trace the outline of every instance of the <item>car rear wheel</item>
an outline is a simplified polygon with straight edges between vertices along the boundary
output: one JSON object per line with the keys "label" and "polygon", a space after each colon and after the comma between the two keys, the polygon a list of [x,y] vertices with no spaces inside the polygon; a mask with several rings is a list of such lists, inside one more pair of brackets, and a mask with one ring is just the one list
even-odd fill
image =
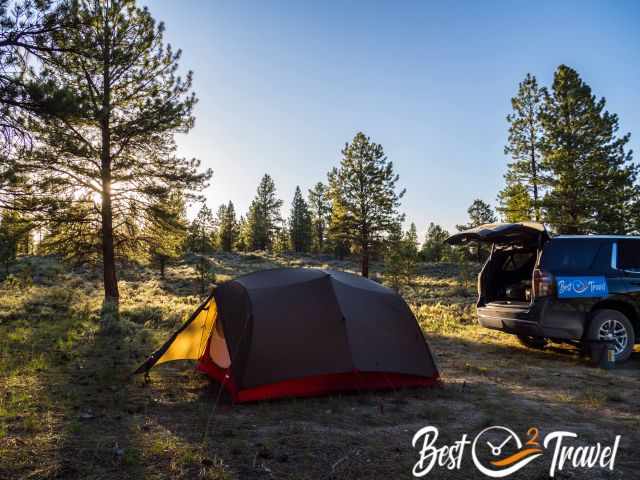
{"label": "car rear wheel", "polygon": [[524,346],[528,348],[540,350],[544,349],[547,345],[548,342],[546,338],[520,335],[517,335],[519,342]]}
{"label": "car rear wheel", "polygon": [[622,362],[628,359],[633,351],[635,342],[635,334],[633,326],[627,317],[622,313],[616,310],[606,309],[594,311],[588,330],[587,338],[592,341],[613,340],[615,351],[615,362]]}

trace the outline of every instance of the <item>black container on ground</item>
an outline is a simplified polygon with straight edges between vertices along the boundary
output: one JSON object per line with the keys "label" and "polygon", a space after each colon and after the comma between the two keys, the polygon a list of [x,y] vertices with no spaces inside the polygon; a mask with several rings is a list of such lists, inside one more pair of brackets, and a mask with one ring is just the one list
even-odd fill
{"label": "black container on ground", "polygon": [[589,342],[589,351],[591,360],[593,365],[605,369],[610,369],[614,367],[615,363],[615,340],[598,340]]}

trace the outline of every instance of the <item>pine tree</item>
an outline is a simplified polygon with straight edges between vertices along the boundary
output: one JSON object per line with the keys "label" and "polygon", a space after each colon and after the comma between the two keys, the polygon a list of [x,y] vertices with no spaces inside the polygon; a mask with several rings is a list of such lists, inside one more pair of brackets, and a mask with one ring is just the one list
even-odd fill
{"label": "pine tree", "polygon": [[222,245],[222,239],[221,232],[223,225],[225,221],[227,205],[222,203],[218,208],[214,221],[215,227],[212,244],[215,250],[223,250]]}
{"label": "pine tree", "polygon": [[[342,232],[342,228],[343,220],[346,215],[345,207],[342,203],[341,194],[340,190],[336,188],[333,189],[329,187],[326,193],[329,200],[330,210],[328,218],[325,243],[327,250],[331,251],[339,260],[343,260],[351,251],[351,242]],[[329,182],[338,175],[337,169],[333,168],[328,175]]]}
{"label": "pine tree", "polygon": [[440,262],[447,259],[447,251],[451,248],[444,242],[449,236],[449,232],[441,226],[431,222],[428,227],[424,242],[421,251],[421,255],[424,260],[428,262]]}
{"label": "pine tree", "polygon": [[186,241],[186,247],[189,252],[203,255],[212,253],[214,248],[212,240],[214,237],[215,222],[211,211],[205,203],[200,209],[194,219],[189,226]]}
{"label": "pine tree", "polygon": [[291,247],[297,253],[310,251],[312,239],[312,227],[311,216],[307,203],[303,197],[298,185],[295,191],[290,214],[289,223],[289,232]]}
{"label": "pine tree", "polygon": [[417,258],[418,252],[418,248],[419,244],[416,225],[412,222],[409,228],[405,234],[404,240],[407,246],[407,249],[410,253],[412,257]]}
{"label": "pine tree", "polygon": [[545,110],[541,117],[544,130],[543,146],[545,167],[551,172],[550,191],[545,197],[544,202],[549,224],[560,233],[574,234],[585,233],[599,233],[622,234],[630,230],[629,214],[637,195],[636,179],[639,168],[632,163],[632,151],[624,151],[631,135],[618,136],[619,123],[617,115],[605,111],[605,98],[597,100],[590,88],[580,77],[576,71],[561,64],[555,72],[551,95],[547,96]]}
{"label": "pine tree", "polygon": [[44,56],[44,65],[37,80],[47,88],[30,92],[35,101],[64,86],[69,93],[68,111],[63,115],[44,113],[28,124],[38,149],[18,160],[18,169],[29,177],[33,189],[38,192],[51,230],[61,234],[78,230],[83,236],[67,235],[59,237],[61,247],[77,244],[76,252],[88,248],[100,253],[103,269],[105,301],[117,301],[119,296],[115,261],[117,253],[140,242],[141,228],[136,222],[138,212],[147,210],[173,190],[183,191],[189,201],[194,198],[191,192],[203,188],[211,172],[198,173],[199,162],[175,157],[174,133],[186,133],[193,125],[192,109],[196,98],[190,93],[191,73],[184,80],[176,75],[180,54],[163,45],[163,24],[157,25],[146,8],[138,8],[133,0],[112,0],[108,2],[79,2],[74,18],[75,28],[51,33],[48,41],[52,48]]}
{"label": "pine tree", "polygon": [[[456,225],[456,229],[459,231],[467,230],[485,224],[495,223],[497,219],[490,205],[480,199],[475,199],[467,210],[469,217],[469,222],[464,225]],[[475,257],[478,262],[482,262],[488,255],[488,250],[483,244],[476,244],[474,247],[475,253]]]}
{"label": "pine tree", "polygon": [[203,204],[195,218],[189,226],[187,236],[187,250],[196,256],[195,268],[200,288],[200,294],[204,296],[207,285],[213,276],[211,262],[208,256],[212,253],[214,248],[213,241],[215,238],[215,224],[212,212],[205,203]]}
{"label": "pine tree", "polygon": [[241,215],[238,224],[238,237],[236,245],[237,249],[242,252],[245,252],[249,250],[250,240],[250,234],[247,221],[243,215]]}
{"label": "pine tree", "polygon": [[[544,169],[540,162],[543,131],[541,118],[546,92],[544,87],[539,87],[535,77],[528,73],[525,78],[519,85],[517,95],[511,99],[513,113],[507,115],[507,120],[510,124],[508,142],[504,150],[506,155],[511,155],[513,162],[508,164],[508,170],[505,175],[506,187],[498,195],[500,206],[499,210],[508,221],[541,220],[541,207],[542,189],[546,182]],[[528,201],[524,198],[525,193]]]}
{"label": "pine tree", "polygon": [[418,252],[418,244],[416,226],[412,223],[408,231],[403,234],[401,225],[397,223],[388,235],[386,252],[384,257],[385,275],[389,280],[392,287],[397,291],[410,284],[414,281],[417,272]]}
{"label": "pine tree", "polygon": [[148,246],[151,259],[158,264],[161,278],[165,279],[165,269],[168,262],[177,258],[183,253],[187,230],[186,209],[184,197],[180,191],[169,194],[165,199],[159,201],[149,208],[154,211],[148,212],[144,230],[145,240]]}
{"label": "pine tree", "polygon": [[533,202],[527,187],[523,184],[515,182],[506,186],[503,190],[498,193],[498,201],[499,205],[496,209],[501,215],[502,219],[506,222],[512,223],[532,220],[541,221],[542,219],[539,214],[536,215]]}
{"label": "pine tree", "polygon": [[270,239],[267,234],[264,218],[254,198],[249,207],[246,218],[245,234],[246,238],[247,251],[253,251],[262,249],[266,249],[268,244],[270,246]]}
{"label": "pine tree", "polygon": [[222,204],[218,209],[216,222],[218,226],[218,246],[224,251],[229,252],[233,250],[236,244],[238,237],[238,225],[236,218],[235,209],[233,204],[230,200],[227,205]]}
{"label": "pine tree", "polygon": [[404,190],[396,193],[396,184],[399,177],[393,170],[393,164],[385,156],[383,146],[372,142],[360,131],[354,138],[351,143],[347,143],[342,151],[343,157],[339,168],[329,173],[329,187],[337,203],[334,209],[335,218],[332,219],[334,232],[340,239],[347,241],[356,246],[361,256],[361,274],[368,278],[369,270],[369,262],[372,252],[383,242],[385,237],[404,217],[397,212]]}
{"label": "pine tree", "polygon": [[265,174],[258,186],[256,196],[252,202],[249,209],[246,220],[249,234],[247,239],[251,250],[271,250],[275,234],[281,221],[280,210],[283,201],[277,198],[275,185],[270,175]]}
{"label": "pine tree", "polygon": [[475,199],[470,206],[467,211],[469,218],[469,223],[462,225],[457,225],[456,227],[459,231],[463,231],[469,229],[485,224],[488,224],[496,222],[496,217],[490,205],[480,199]]}
{"label": "pine tree", "polygon": [[30,252],[24,250],[25,242],[28,242],[31,226],[30,222],[22,217],[18,211],[5,209],[0,212],[0,262],[4,267],[6,275],[8,273],[10,265],[15,261],[19,253],[27,254]]}
{"label": "pine tree", "polygon": [[384,275],[387,281],[394,290],[399,291],[403,282],[404,256],[404,247],[402,227],[401,223],[399,221],[389,229],[385,243],[384,264]]}
{"label": "pine tree", "polygon": [[272,245],[271,247],[272,251],[278,254],[285,254],[290,251],[290,233],[288,228],[284,219],[279,219],[275,225],[272,236]]}
{"label": "pine tree", "polygon": [[238,238],[239,231],[236,216],[235,206],[232,201],[229,201],[227,205],[225,221],[223,230],[220,232],[220,236],[223,240],[222,246],[224,251],[231,251],[235,248]]}
{"label": "pine tree", "polygon": [[312,242],[314,252],[323,252],[325,249],[325,243],[331,211],[331,205],[328,196],[327,188],[322,182],[318,182],[314,187],[308,191],[308,202],[311,215],[313,239]]}

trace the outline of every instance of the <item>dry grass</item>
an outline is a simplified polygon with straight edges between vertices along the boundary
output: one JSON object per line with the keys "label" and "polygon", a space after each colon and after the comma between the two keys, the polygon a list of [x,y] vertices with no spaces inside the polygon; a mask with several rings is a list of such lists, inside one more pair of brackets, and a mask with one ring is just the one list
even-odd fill
{"label": "dry grass", "polygon": [[[13,281],[0,284],[0,478],[104,478],[313,479],[408,478],[418,455],[409,445],[414,432],[428,423],[439,427],[446,442],[493,424],[504,424],[521,433],[533,424],[545,432],[562,428],[578,432],[584,442],[610,441],[616,433],[624,436],[615,473],[579,471],[576,478],[634,478],[640,465],[634,450],[640,438],[640,353],[623,367],[610,371],[596,370],[569,348],[554,348],[541,352],[522,349],[513,337],[479,328],[474,321],[473,292],[460,281],[460,272],[452,265],[423,266],[417,281],[403,290],[436,354],[444,380],[443,388],[286,400],[234,406],[223,400],[215,409],[219,389],[186,365],[171,365],[153,370],[150,383],[127,376],[200,302],[195,274],[189,263],[170,267],[166,280],[160,280],[155,272],[144,267],[128,266],[121,283],[122,302],[117,322],[113,312],[101,312],[100,274],[87,270],[70,271],[51,259],[24,259],[12,274]],[[323,268],[354,269],[353,263],[313,257],[276,257],[269,255],[215,255],[218,282],[254,270],[284,265]],[[435,478],[478,478],[467,459],[461,472],[439,471]],[[520,478],[546,478],[547,463],[527,465]]]}

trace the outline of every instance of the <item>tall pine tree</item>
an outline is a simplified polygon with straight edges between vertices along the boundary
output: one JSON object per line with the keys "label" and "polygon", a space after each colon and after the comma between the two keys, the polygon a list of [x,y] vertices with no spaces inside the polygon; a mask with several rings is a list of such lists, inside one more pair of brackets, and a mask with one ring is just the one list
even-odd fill
{"label": "tall pine tree", "polygon": [[[119,250],[140,241],[140,230],[135,223],[138,212],[146,210],[173,190],[183,191],[189,200],[193,198],[192,191],[202,189],[211,173],[198,173],[199,161],[176,158],[173,134],[187,132],[193,125],[192,109],[196,98],[190,93],[191,73],[183,79],[176,75],[180,54],[165,46],[163,40],[164,26],[155,22],[147,9],[136,7],[134,0],[80,1],[74,20],[76,28],[52,32],[49,39],[52,49],[48,51],[38,80],[52,90],[65,86],[73,99],[71,112],[64,116],[43,114],[29,125],[39,148],[20,160],[19,170],[29,176],[33,187],[40,195],[51,229],[60,232],[82,230],[79,248],[87,247],[99,252],[102,259],[105,301],[118,301],[119,295],[116,268],[116,256]],[[66,244],[76,243],[76,235],[65,235]],[[60,228],[61,223],[73,228]]]}
{"label": "tall pine tree", "polygon": [[218,246],[224,251],[229,252],[233,250],[236,244],[238,237],[238,223],[236,219],[235,206],[230,200],[227,205],[223,204],[218,209],[216,222],[218,226],[217,237],[218,235]]}
{"label": "tall pine tree", "polygon": [[407,245],[407,247],[413,258],[417,258],[418,252],[418,248],[419,244],[416,225],[412,222],[409,228],[405,234],[404,239]]}
{"label": "tall pine tree", "polygon": [[215,223],[212,212],[205,203],[200,209],[194,219],[189,226],[186,241],[186,247],[189,252],[203,255],[212,253],[214,248],[213,241],[215,230]]}
{"label": "tall pine tree", "polygon": [[361,274],[368,278],[370,257],[376,248],[404,217],[397,212],[404,190],[397,192],[396,186],[399,176],[393,172],[393,164],[387,158],[381,145],[371,142],[370,138],[359,131],[351,143],[347,143],[342,151],[343,156],[339,168],[332,170],[329,175],[329,187],[336,202],[332,227],[337,237],[356,246],[361,256]]}
{"label": "tall pine tree", "polygon": [[313,188],[308,191],[308,204],[311,215],[312,227],[312,244],[314,252],[323,252],[325,248],[325,242],[327,233],[327,229],[331,210],[331,205],[328,196],[327,188],[322,182],[318,182]]}
{"label": "tall pine tree", "polygon": [[282,205],[282,200],[278,199],[274,182],[272,178],[269,174],[265,174],[258,185],[256,196],[251,204],[246,218],[248,233],[248,247],[252,250],[269,250],[272,248],[275,235],[279,228],[281,222],[280,209]]}
{"label": "tall pine tree", "polygon": [[508,164],[508,170],[505,175],[506,187],[499,193],[498,198],[500,205],[499,210],[507,221],[541,220],[541,207],[542,189],[545,184],[545,172],[541,163],[541,144],[543,133],[541,117],[546,93],[546,89],[539,87],[535,77],[528,73],[525,78],[519,85],[517,95],[511,99],[513,112],[507,116],[507,120],[510,124],[508,142],[505,148],[505,154],[510,155],[513,161]]}
{"label": "tall pine tree", "polygon": [[551,95],[547,97],[544,111],[541,117],[544,130],[543,145],[545,166],[550,172],[550,191],[545,197],[544,201],[548,222],[560,233],[574,234],[587,233],[598,233],[625,234],[630,228],[630,213],[637,195],[635,181],[639,168],[632,163],[632,152],[625,149],[631,135],[618,136],[619,124],[617,115],[605,111],[605,98],[597,100],[590,88],[572,68],[561,64],[555,72]]}
{"label": "tall pine tree", "polygon": [[249,251],[250,239],[250,234],[247,221],[243,215],[241,215],[238,224],[238,236],[236,246],[239,251],[244,252]]}
{"label": "tall pine tree", "polygon": [[309,252],[311,247],[312,238],[311,233],[312,230],[311,217],[307,203],[303,197],[299,186],[297,186],[293,198],[289,221],[289,231],[291,247],[295,252]]}

